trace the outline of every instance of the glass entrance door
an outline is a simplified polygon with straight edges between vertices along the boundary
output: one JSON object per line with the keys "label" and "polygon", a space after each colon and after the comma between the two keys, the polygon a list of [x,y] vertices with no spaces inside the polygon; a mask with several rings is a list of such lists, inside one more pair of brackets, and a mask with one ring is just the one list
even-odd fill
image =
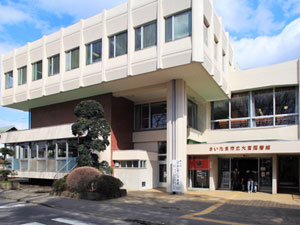
{"label": "glass entrance door", "polygon": [[278,177],[279,177],[278,181],[280,191],[286,192],[289,191],[298,191],[299,189],[299,156],[295,156],[290,155],[286,156],[279,156],[278,158],[279,172]]}
{"label": "glass entrance door", "polygon": [[167,165],[166,167],[167,155],[166,142],[158,142],[158,162],[159,172],[158,170],[159,179],[158,186],[161,187],[166,187],[167,177]]}
{"label": "glass entrance door", "polygon": [[259,165],[259,191],[270,192],[272,192],[272,158],[260,158]]}
{"label": "glass entrance door", "polygon": [[231,166],[230,167],[231,162],[230,158],[219,158],[218,163],[219,172],[218,173],[218,179],[219,189],[231,189],[231,174],[230,170]]}

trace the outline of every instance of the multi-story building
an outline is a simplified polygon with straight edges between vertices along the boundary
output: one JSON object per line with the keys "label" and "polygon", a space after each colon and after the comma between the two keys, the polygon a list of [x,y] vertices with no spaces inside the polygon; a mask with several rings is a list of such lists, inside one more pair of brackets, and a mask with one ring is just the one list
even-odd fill
{"label": "multi-story building", "polygon": [[221,20],[216,14],[212,0],[146,0],[142,1],[130,0],[128,2],[47,36],[2,56],[2,106],[26,111],[30,113],[29,129],[2,134],[1,141],[17,150],[13,165],[21,177],[56,179],[75,167],[77,139],[72,135],[71,125],[76,119],[73,113],[74,107],[83,99],[94,99],[103,105],[106,118],[111,126],[110,146],[99,157],[114,166],[114,175],[122,180],[127,188],[136,189],[166,187],[168,192],[184,192],[189,188],[232,189],[232,173],[236,167],[239,171],[239,183],[251,171],[258,183],[259,190],[277,193],[277,189],[292,188],[299,189],[299,156],[300,150],[299,133],[299,61],[295,60],[281,64],[242,71],[234,69],[233,52],[228,33],[224,31]]}

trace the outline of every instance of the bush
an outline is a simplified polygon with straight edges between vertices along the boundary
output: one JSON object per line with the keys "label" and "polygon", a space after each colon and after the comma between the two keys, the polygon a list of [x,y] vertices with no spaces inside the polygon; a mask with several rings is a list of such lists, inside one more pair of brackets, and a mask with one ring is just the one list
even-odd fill
{"label": "bush", "polygon": [[91,182],[91,186],[95,189],[95,192],[99,193],[99,194],[108,198],[114,197],[118,197],[120,194],[120,189],[123,185],[123,183],[117,178],[107,175],[101,175],[101,176],[96,178]]}
{"label": "bush", "polygon": [[55,181],[54,182],[52,186],[53,192],[58,193],[60,193],[67,190],[67,186],[66,181],[67,175],[62,178]]}
{"label": "bush", "polygon": [[101,174],[99,170],[95,168],[86,166],[87,167],[79,167],[74,170],[67,176],[66,181],[67,186],[70,190],[71,191],[80,192],[78,193],[87,192],[90,188],[91,181],[100,176]]}

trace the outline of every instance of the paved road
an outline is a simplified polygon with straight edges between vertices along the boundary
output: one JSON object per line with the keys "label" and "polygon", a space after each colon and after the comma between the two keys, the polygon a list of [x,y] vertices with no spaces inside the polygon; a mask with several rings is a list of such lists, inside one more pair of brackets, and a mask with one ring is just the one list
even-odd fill
{"label": "paved road", "polygon": [[98,217],[77,213],[47,207],[40,205],[19,202],[8,200],[0,199],[0,224],[3,225],[64,225],[68,224],[75,225],[85,225],[108,224],[121,224],[125,225],[132,224],[137,224],[123,221],[115,220],[108,218]]}

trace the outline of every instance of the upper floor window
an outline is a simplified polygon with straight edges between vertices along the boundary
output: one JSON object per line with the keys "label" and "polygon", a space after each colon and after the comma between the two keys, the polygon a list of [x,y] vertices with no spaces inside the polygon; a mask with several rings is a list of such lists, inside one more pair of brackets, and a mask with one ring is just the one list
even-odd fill
{"label": "upper floor window", "polygon": [[135,106],[135,128],[136,130],[147,129],[155,129],[166,128],[166,102],[157,102],[159,103],[154,103],[138,105]]}
{"label": "upper floor window", "polygon": [[37,80],[42,79],[42,61],[38,61],[40,62],[33,63],[32,66],[32,79],[33,81]]}
{"label": "upper floor window", "polygon": [[135,50],[138,50],[146,48],[151,46],[156,45],[157,37],[157,26],[156,21],[141,26],[135,29]]}
{"label": "upper floor window", "polygon": [[217,61],[218,59],[218,46],[219,42],[216,36],[214,38],[214,56]]}
{"label": "upper floor window", "polygon": [[225,67],[226,63],[225,65],[226,58],[226,54],[224,50],[222,50],[222,69],[224,73],[225,71]]}
{"label": "upper floor window", "polygon": [[70,50],[66,52],[66,69],[67,71],[72,70],[78,68],[79,68],[79,48],[75,48],[75,49]]}
{"label": "upper floor window", "polygon": [[27,80],[27,66],[25,66],[18,69],[18,85],[26,84]]}
{"label": "upper floor window", "polygon": [[86,65],[88,65],[96,62],[101,61],[102,55],[102,40],[98,40],[96,41],[95,41],[86,45]]}
{"label": "upper floor window", "polygon": [[297,87],[283,87],[281,88],[275,88],[232,94],[232,97],[230,101],[220,101],[211,103],[211,125],[212,129],[225,129],[232,128],[255,127],[259,127],[283,125],[292,125],[298,123],[298,103]]}
{"label": "upper floor window", "polygon": [[203,37],[204,35],[203,39],[204,37],[204,42],[206,45],[207,46],[208,46],[208,42],[209,38],[208,39],[209,35],[209,24],[206,18],[204,16],[204,24]]}
{"label": "upper floor window", "polygon": [[167,42],[171,41],[190,36],[192,35],[192,14],[191,10],[189,10],[166,18],[165,21],[165,41]]}
{"label": "upper floor window", "polygon": [[192,101],[190,100],[188,100],[188,127],[195,128],[193,129],[198,129],[198,105]]}
{"label": "upper floor window", "polygon": [[58,54],[49,58],[48,59],[48,75],[51,76],[59,73],[60,71],[60,55]]}
{"label": "upper floor window", "polygon": [[115,35],[111,37],[109,37],[109,58],[111,58],[126,54],[127,54],[127,31],[126,31],[119,34]]}
{"label": "upper floor window", "polygon": [[5,88],[8,89],[13,87],[13,71],[12,71],[5,73]]}

